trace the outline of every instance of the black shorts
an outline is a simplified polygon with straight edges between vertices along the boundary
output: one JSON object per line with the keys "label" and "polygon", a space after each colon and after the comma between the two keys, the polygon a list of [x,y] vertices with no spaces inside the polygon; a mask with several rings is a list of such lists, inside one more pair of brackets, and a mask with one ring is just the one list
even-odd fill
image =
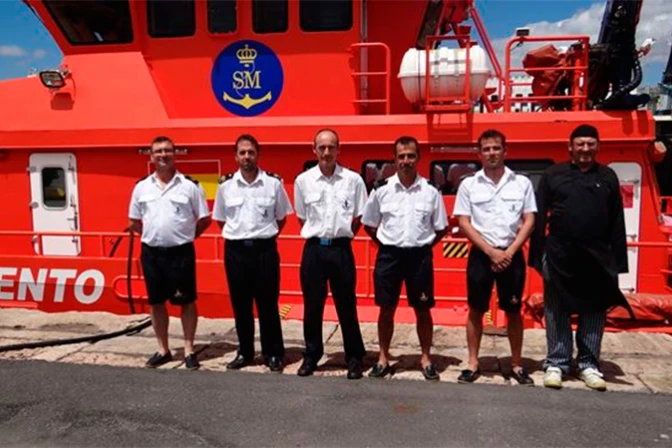
{"label": "black shorts", "polygon": [[493,272],[491,259],[478,248],[472,245],[468,258],[467,271],[467,283],[468,303],[470,308],[483,312],[489,311],[493,284],[496,280],[497,292],[499,300],[499,308],[507,312],[519,312],[521,308],[526,272],[526,266],[522,249],[515,253],[511,263],[507,269],[501,272]]}
{"label": "black shorts", "polygon": [[382,307],[397,306],[401,291],[402,281],[405,282],[409,305],[415,308],[430,308],[435,307],[433,267],[433,255],[431,246],[426,246],[415,248],[401,248],[393,246],[381,245],[377,255],[374,272],[375,301],[377,305]]}
{"label": "black shorts", "polygon": [[196,288],[196,265],[194,243],[189,243],[178,246],[165,248],[149,246],[143,243],[141,251],[141,260],[149,301],[151,305],[161,304],[168,300],[175,305],[185,305],[193,302],[197,299]]}

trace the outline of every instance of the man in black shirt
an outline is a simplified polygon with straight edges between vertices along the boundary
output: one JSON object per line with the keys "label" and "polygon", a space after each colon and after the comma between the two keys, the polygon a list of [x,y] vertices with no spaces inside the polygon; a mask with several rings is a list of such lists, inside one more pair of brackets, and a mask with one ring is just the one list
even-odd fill
{"label": "man in black shirt", "polygon": [[596,127],[581,124],[570,136],[570,161],[554,165],[545,172],[538,186],[537,197],[538,214],[530,245],[529,264],[544,276],[544,297],[548,354],[544,362],[544,386],[554,388],[562,388],[562,376],[568,374],[572,355],[572,331],[569,320],[571,315],[579,315],[576,336],[578,351],[577,361],[580,378],[592,389],[605,390],[606,384],[598,367],[601,344],[608,309],[614,306],[624,306],[632,315],[632,311],[618,286],[618,274],[628,272],[627,252],[624,214],[619,181],[615,172],[607,166],[597,163],[595,159],[599,145],[599,136]]}

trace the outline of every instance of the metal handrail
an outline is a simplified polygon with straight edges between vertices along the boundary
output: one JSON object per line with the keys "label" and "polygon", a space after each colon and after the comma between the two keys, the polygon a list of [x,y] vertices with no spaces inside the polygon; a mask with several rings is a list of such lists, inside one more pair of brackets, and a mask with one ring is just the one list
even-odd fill
{"label": "metal handrail", "polygon": [[[516,36],[508,40],[505,49],[504,99],[504,112],[511,112],[512,102],[521,102],[520,100],[512,96],[512,87],[517,84],[511,80],[511,73],[516,72],[552,72],[556,71],[573,72],[573,90],[571,96],[556,95],[554,96],[537,96],[531,95],[523,99],[526,102],[535,102],[539,100],[547,100],[552,99],[565,100],[569,99],[573,100],[574,110],[584,110],[586,106],[587,96],[587,86],[589,61],[588,57],[589,39],[591,37],[584,35],[570,35],[566,36]],[[580,42],[584,51],[581,52],[581,58],[580,65],[576,65],[571,67],[543,67],[524,69],[526,68],[511,68],[511,53],[513,44],[521,44],[529,42],[556,42],[558,41],[576,41]],[[584,80],[583,87],[580,86],[580,79]]]}
{"label": "metal handrail", "polygon": [[391,61],[391,53],[388,45],[381,42],[361,42],[350,45],[351,50],[358,48],[382,48],[384,52],[385,62],[385,71],[381,72],[374,71],[358,72],[352,72],[352,76],[356,78],[364,76],[385,76],[385,97],[382,99],[362,99],[360,98],[353,101],[358,104],[375,103],[385,103],[385,114],[390,115],[390,105],[391,87],[390,83]]}

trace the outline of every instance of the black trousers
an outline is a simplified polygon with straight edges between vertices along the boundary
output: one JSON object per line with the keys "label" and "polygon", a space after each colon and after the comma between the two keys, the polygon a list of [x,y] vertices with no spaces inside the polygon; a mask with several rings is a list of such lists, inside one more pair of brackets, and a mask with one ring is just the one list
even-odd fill
{"label": "black trousers", "polygon": [[301,285],[304,297],[304,339],[307,346],[303,356],[316,362],[324,355],[322,326],[324,308],[328,292],[326,287],[328,283],[332,293],[342,333],[346,362],[352,359],[362,360],[366,353],[359,325],[356,303],[356,274],[354,257],[349,239],[345,238],[332,240],[328,243],[312,238],[306,241],[303,252],[300,271]]}
{"label": "black trousers", "polygon": [[253,300],[256,304],[260,329],[262,353],[264,357],[277,356],[284,357],[284,346],[278,306],[280,282],[280,260],[275,238],[238,241],[228,239],[225,244],[225,268],[234,314],[237,334],[239,342],[239,353],[249,359],[255,357]]}

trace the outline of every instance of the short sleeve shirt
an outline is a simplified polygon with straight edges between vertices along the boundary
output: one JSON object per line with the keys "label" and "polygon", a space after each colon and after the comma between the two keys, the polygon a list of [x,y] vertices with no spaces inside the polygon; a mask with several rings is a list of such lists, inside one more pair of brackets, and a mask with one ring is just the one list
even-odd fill
{"label": "short sleeve shirt", "polygon": [[222,232],[224,238],[230,240],[255,239],[263,239],[275,237],[279,232],[278,222],[294,212],[281,179],[262,170],[259,170],[256,179],[249,184],[239,171],[219,185],[215,199],[213,214],[213,218],[218,221],[225,222]]}
{"label": "short sleeve shirt", "polygon": [[129,218],[143,221],[141,241],[146,244],[153,247],[171,247],[191,243],[195,238],[196,224],[198,220],[210,216],[203,188],[195,181],[181,173],[177,172],[163,190],[155,174],[148,176],[137,183],[134,188],[131,199],[129,210]]}
{"label": "short sleeve shirt", "polygon": [[353,238],[352,225],[353,219],[360,217],[367,199],[366,187],[360,175],[337,164],[334,174],[330,178],[323,175],[318,165],[304,172],[297,177],[294,186],[294,195],[296,215],[305,222],[301,230],[301,236],[307,239],[312,237],[327,238]]}
{"label": "short sleeve shirt", "polygon": [[522,215],[526,213],[532,213],[537,211],[533,186],[530,180],[525,176],[516,174],[505,166],[505,172],[497,185],[485,175],[484,170],[480,170],[474,175],[462,181],[458,190],[454,210],[454,216],[470,216],[472,225],[484,239],[487,243],[494,247],[505,248],[512,244],[522,223]]}
{"label": "short sleeve shirt", "polygon": [[366,204],[362,221],[364,225],[377,228],[376,236],[382,244],[406,248],[426,246],[433,243],[437,232],[445,229],[448,225],[445,207],[442,197],[438,190],[427,182],[424,178],[418,175],[412,185],[407,188],[400,182],[399,178],[396,174],[388,179],[386,183],[373,191]]}

